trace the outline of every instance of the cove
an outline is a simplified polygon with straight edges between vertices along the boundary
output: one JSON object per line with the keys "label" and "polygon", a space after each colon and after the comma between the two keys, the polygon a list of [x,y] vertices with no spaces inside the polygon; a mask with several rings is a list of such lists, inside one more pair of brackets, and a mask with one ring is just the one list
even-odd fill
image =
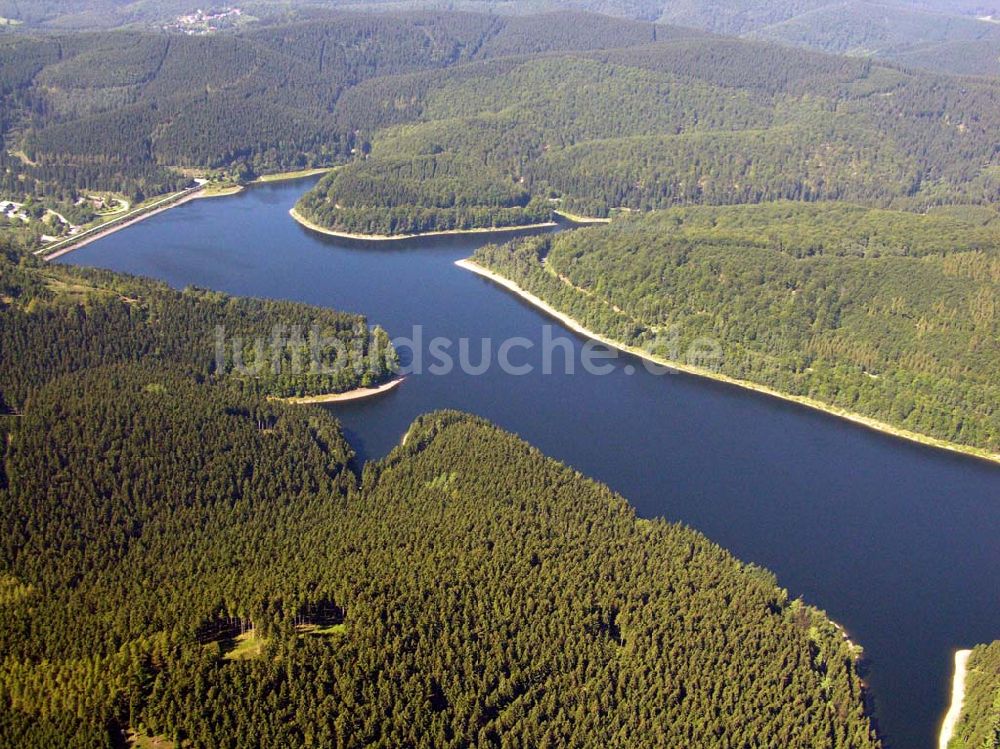
{"label": "cove", "polygon": [[[949,701],[953,650],[1000,638],[1000,466],[893,438],[818,412],[738,388],[682,374],[657,376],[623,355],[608,375],[543,373],[507,375],[494,366],[483,374],[411,375],[399,388],[373,399],[331,406],[362,459],[379,458],[394,446],[417,415],[445,407],[473,412],[517,433],[546,453],[621,492],[644,517],[660,516],[692,526],[745,560],[770,568],[790,593],[826,610],[866,650],[874,712],[882,734],[893,749],[931,749]],[[177,287],[196,285],[238,294],[291,299],[365,314],[396,337],[422,325],[425,338],[527,338],[540,347],[545,332],[570,339],[577,360],[584,341],[489,281],[454,266],[490,236],[455,236],[384,243],[360,243],[318,235],[296,224],[287,213],[312,180],[258,185],[236,196],[187,203],[64,256],[61,261],[157,277]]]}

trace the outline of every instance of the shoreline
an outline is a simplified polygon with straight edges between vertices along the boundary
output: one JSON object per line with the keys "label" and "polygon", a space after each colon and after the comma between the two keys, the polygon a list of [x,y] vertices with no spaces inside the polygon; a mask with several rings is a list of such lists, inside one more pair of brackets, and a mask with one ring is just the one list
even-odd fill
{"label": "shoreline", "polygon": [[556,209],[552,211],[557,215],[573,223],[584,226],[589,225],[594,225],[607,224],[611,223],[612,218],[588,217]]}
{"label": "shoreline", "polygon": [[[34,252],[47,262],[84,247],[89,244],[117,232],[164,211],[182,205],[195,199],[204,199],[228,197],[242,193],[247,189],[247,185],[239,184],[234,186],[213,190],[208,186],[204,185],[170,202],[174,196],[167,196],[155,203],[148,209],[137,209],[140,213],[133,218],[119,217],[112,221],[122,221],[106,228],[99,225],[88,230],[85,236],[49,254],[45,254],[45,246]],[[331,171],[337,167],[326,167],[293,172],[286,172],[264,175],[251,181],[249,185],[297,180]]]}
{"label": "shoreline", "polygon": [[397,377],[376,387],[358,388],[340,393],[333,393],[299,397],[279,398],[275,399],[294,405],[325,404],[348,402],[363,400],[377,396],[393,390],[403,383],[405,378]]}
{"label": "shoreline", "polygon": [[638,348],[624,344],[585,328],[582,324],[511,280],[469,259],[455,261],[456,266],[485,278],[501,286],[560,322],[574,332],[620,351],[667,368],[749,390],[829,414],[877,432],[927,446],[958,453],[1000,465],[1000,455],[983,449],[950,442],[893,426],[879,420],[832,406],[808,397],[783,393],[766,386],[735,378],[710,370],[665,359]]}
{"label": "shoreline", "polygon": [[89,230],[87,234],[76,241],[48,254],[41,254],[48,248],[44,247],[35,253],[47,262],[79,249],[91,243],[134,225],[153,216],[196,199],[204,197],[216,197],[212,195],[204,195],[204,188],[200,188],[173,200],[173,196],[165,198],[159,203],[155,204],[147,210],[139,209],[140,213],[132,218],[122,217],[121,221],[105,228],[101,226],[96,226]]}
{"label": "shoreline", "polygon": [[296,180],[318,175],[325,174],[338,168],[335,165],[330,167],[321,167],[285,172],[279,172],[271,174],[261,175],[252,180],[249,184],[261,184],[275,182]]}
{"label": "shoreline", "polygon": [[967,672],[967,664],[972,650],[957,650],[954,656],[954,674],[953,678],[951,702],[940,729],[938,745],[939,749],[946,749],[951,740],[956,725],[961,715],[965,696],[965,683]]}
{"label": "shoreline", "polygon": [[386,242],[440,236],[482,234],[520,231],[554,227],[559,225],[556,221],[516,226],[444,230],[410,234],[401,234],[397,235],[361,234],[337,231],[323,227],[305,218],[293,207],[289,212],[292,218],[302,226],[312,231],[338,238],[363,241]]}
{"label": "shoreline", "polygon": [[242,193],[247,188],[241,184],[236,184],[230,186],[219,188],[206,187],[200,197],[208,199],[209,198],[226,197]]}

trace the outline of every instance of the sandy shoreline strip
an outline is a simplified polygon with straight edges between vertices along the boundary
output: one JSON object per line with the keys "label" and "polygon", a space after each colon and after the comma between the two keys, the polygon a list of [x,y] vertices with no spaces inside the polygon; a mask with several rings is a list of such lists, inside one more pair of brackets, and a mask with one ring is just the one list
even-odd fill
{"label": "sandy shoreline strip", "polygon": [[246,189],[245,185],[238,184],[222,188],[212,188],[208,187],[197,197],[206,199],[213,198],[228,197],[242,193]]}
{"label": "sandy shoreline strip", "polygon": [[804,396],[791,395],[751,382],[737,379],[710,370],[665,359],[638,348],[627,345],[587,329],[580,323],[514,282],[468,259],[456,261],[457,266],[481,276],[501,286],[560,322],[572,331],[610,347],[667,368],[725,383],[818,410],[879,432],[921,444],[960,453],[995,463],[1000,463],[1000,454],[974,447],[957,444],[898,428],[872,418],[834,407]]}
{"label": "sandy shoreline strip", "polygon": [[300,170],[262,175],[251,181],[251,184],[258,184],[271,183],[285,181],[291,181],[324,174],[339,168],[339,166],[331,166],[329,167],[319,167]]}
{"label": "sandy shoreline strip", "polygon": [[582,226],[607,224],[611,223],[612,218],[591,217],[574,214],[566,211],[555,209],[554,213],[559,216],[574,223]]}
{"label": "sandy shoreline strip", "polygon": [[511,232],[554,227],[559,225],[553,221],[534,224],[503,227],[445,230],[411,234],[386,235],[370,234],[360,234],[336,231],[321,226],[307,219],[293,208],[288,212],[296,222],[310,230],[330,236],[345,239],[379,242],[394,241],[438,236],[484,234],[504,232]]}
{"label": "sandy shoreline strip", "polygon": [[384,384],[371,388],[359,388],[341,393],[322,394],[313,396],[295,397],[277,399],[288,403],[297,405],[338,403],[362,400],[381,395],[398,387],[406,379],[400,376]]}
{"label": "sandy shoreline strip", "polygon": [[954,664],[955,670],[953,680],[951,703],[943,721],[939,737],[939,749],[946,749],[953,735],[956,724],[961,715],[964,700],[968,658],[972,654],[972,650],[957,650],[954,657]]}

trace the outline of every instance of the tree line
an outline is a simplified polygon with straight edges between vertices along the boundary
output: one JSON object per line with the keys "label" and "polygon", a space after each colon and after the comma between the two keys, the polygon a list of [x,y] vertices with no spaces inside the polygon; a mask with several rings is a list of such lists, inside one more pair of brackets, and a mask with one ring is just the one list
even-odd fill
{"label": "tree line", "polygon": [[[1000,365],[1000,234],[996,212],[989,208],[938,209],[924,215],[835,204],[782,203],[750,206],[682,208],[616,219],[608,226],[520,240],[479,250],[474,258],[573,316],[592,330],[669,357],[665,349],[686,351],[694,340],[705,337],[718,341],[723,348],[722,373],[868,416],[919,433],[996,452],[1000,449],[1000,396],[994,375]],[[680,338],[674,343],[665,331],[675,331]]]}
{"label": "tree line", "polygon": [[[624,500],[480,419],[447,412],[417,419],[402,446],[357,477],[347,468],[351,450],[328,412],[267,401],[169,369],[118,364],[55,378],[37,391],[11,432],[0,512],[0,624],[0,744],[112,746],[129,730],[195,747],[344,746],[592,745],[742,745],[750,743],[828,747],[877,747],[854,664],[858,653],[824,615],[787,596],[769,573],[740,563],[692,530],[662,521],[638,521]],[[259,656],[229,659],[235,634],[257,638]],[[341,623],[326,634],[314,627],[325,610]]]}
{"label": "tree line", "polygon": [[0,405],[9,410],[21,409],[33,390],[54,376],[104,364],[139,362],[179,365],[201,378],[224,380],[247,391],[282,397],[322,394],[378,384],[392,377],[398,362],[387,333],[379,327],[370,330],[363,316],[289,302],[241,298],[194,288],[178,291],[158,282],[98,270],[46,264],[17,254],[0,258],[0,298],[4,299],[0,321]]}
{"label": "tree line", "polygon": [[430,158],[464,167],[463,181],[488,210],[491,193],[513,183],[538,198],[556,198],[571,212],[606,217],[613,209],[649,210],[687,204],[759,203],[777,200],[843,200],[915,210],[938,204],[991,203],[999,196],[994,145],[1000,89],[996,81],[960,79],[908,71],[869,61],[851,60],[733,40],[679,38],[612,51],[588,50],[473,62],[451,67],[368,79],[339,98],[334,111],[337,121],[356,125],[355,160],[302,201],[302,208],[319,223],[336,226],[347,198],[365,204],[367,222],[380,211],[388,218],[436,203],[443,188],[434,181],[408,185],[401,162],[409,160],[414,173]]}

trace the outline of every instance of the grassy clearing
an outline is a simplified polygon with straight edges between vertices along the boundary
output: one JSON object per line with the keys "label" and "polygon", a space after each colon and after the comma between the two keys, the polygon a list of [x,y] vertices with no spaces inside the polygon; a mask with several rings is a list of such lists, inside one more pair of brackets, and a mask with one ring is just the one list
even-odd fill
{"label": "grassy clearing", "polygon": [[122,196],[111,194],[101,195],[112,207],[97,211],[97,216],[101,219],[115,217],[127,212],[131,209],[131,202]]}
{"label": "grassy clearing", "polygon": [[223,657],[227,660],[246,660],[258,658],[262,655],[264,649],[267,643],[267,639],[257,636],[255,629],[238,636],[232,640],[225,643],[226,651]]}
{"label": "grassy clearing", "polygon": [[296,629],[300,636],[338,636],[346,634],[347,628],[346,623],[339,623],[325,626],[314,624],[297,625]]}
{"label": "grassy clearing", "polygon": [[441,473],[432,480],[424,483],[428,488],[438,490],[455,499],[461,499],[460,494],[455,487],[459,475],[456,472]]}
{"label": "grassy clearing", "polygon": [[46,280],[46,287],[56,295],[56,302],[61,303],[75,304],[84,302],[89,298],[97,296],[109,297],[116,295],[112,291],[98,287],[81,283],[67,281],[47,275]]}
{"label": "grassy clearing", "polygon": [[606,224],[611,222],[611,218],[590,217],[577,214],[562,210],[556,209],[554,213],[574,223],[583,224]]}
{"label": "grassy clearing", "polygon": [[243,191],[244,186],[232,183],[210,183],[202,191],[202,197],[222,197],[237,194]]}
{"label": "grassy clearing", "polygon": [[128,746],[131,749],[176,749],[177,745],[175,742],[163,736],[149,736],[133,731],[128,735]]}
{"label": "grassy clearing", "polygon": [[25,166],[29,166],[33,167],[38,166],[38,162],[33,160],[22,150],[11,150],[10,154],[21,161]]}

